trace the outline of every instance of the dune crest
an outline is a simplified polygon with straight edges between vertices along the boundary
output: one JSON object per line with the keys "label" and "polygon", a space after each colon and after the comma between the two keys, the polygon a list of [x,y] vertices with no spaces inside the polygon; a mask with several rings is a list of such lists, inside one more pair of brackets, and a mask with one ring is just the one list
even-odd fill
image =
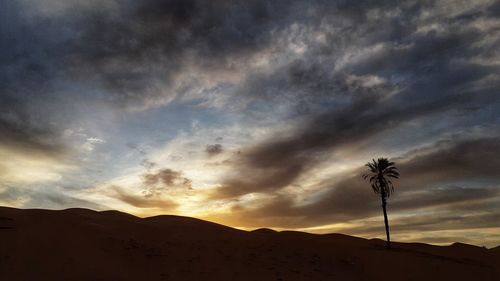
{"label": "dune crest", "polygon": [[248,232],[197,219],[177,216],[160,216],[141,218],[117,211],[104,211],[100,212],[84,209],[70,209],[58,211],[35,209],[24,210],[0,207],[0,271],[4,280],[326,280],[500,280],[500,247],[489,249],[458,243],[448,246],[436,246],[419,243],[393,243],[393,250],[384,249],[384,241],[376,239],[365,239],[338,234],[320,235],[290,231],[280,232],[263,229]]}

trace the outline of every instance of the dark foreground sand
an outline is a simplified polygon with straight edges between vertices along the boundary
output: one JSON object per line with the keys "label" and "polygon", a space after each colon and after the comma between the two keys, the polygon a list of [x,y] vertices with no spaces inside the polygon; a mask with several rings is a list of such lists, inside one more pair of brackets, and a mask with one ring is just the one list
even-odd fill
{"label": "dark foreground sand", "polygon": [[318,235],[296,232],[276,232],[269,230],[246,232],[208,222],[186,217],[160,216],[141,219],[127,214],[114,211],[97,212],[84,209],[71,209],[60,211],[38,210],[23,210],[0,207],[0,280],[215,280],[219,281],[232,280],[319,280],[419,280],[500,280],[500,248],[488,249],[462,244],[442,247],[416,243],[394,243],[395,249],[387,251],[382,240],[369,240],[337,234]]}

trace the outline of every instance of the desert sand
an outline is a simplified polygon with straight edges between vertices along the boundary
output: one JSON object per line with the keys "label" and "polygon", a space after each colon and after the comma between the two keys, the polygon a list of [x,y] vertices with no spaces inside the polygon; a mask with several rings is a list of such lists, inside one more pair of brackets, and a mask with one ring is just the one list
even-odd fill
{"label": "desert sand", "polygon": [[318,280],[455,280],[500,280],[500,248],[489,249],[458,243],[448,246],[436,246],[419,243],[393,243],[393,249],[386,250],[384,241],[377,239],[370,240],[339,234],[321,235],[289,231],[277,232],[267,229],[262,229],[248,232],[193,218],[174,216],[160,216],[141,218],[115,211],[100,212],[84,209],[70,209],[58,211],[37,209],[19,209],[0,207],[0,280],[215,280],[219,281],[230,280]]}

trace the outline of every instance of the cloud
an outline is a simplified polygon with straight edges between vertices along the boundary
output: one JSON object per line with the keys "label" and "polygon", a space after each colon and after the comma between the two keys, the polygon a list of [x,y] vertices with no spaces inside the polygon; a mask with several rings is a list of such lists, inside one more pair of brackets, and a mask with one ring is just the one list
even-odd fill
{"label": "cloud", "polygon": [[0,145],[0,182],[4,184],[17,185],[29,185],[40,184],[49,182],[53,183],[59,181],[64,173],[74,170],[76,168],[69,163],[65,162],[61,155],[57,154],[55,155],[50,151],[40,150],[24,150],[20,151],[4,145]]}
{"label": "cloud", "polygon": [[170,200],[163,198],[159,199],[157,198],[150,198],[146,196],[142,195],[136,195],[132,194],[117,186],[113,186],[112,189],[113,193],[112,194],[113,197],[125,203],[138,208],[153,208],[160,209],[164,211],[175,209],[177,205],[176,203]]}
{"label": "cloud", "polygon": [[17,187],[1,184],[0,187],[0,204],[21,208],[41,208],[54,209],[77,208],[88,208],[96,210],[110,209],[104,205],[97,203],[68,194],[63,193],[58,187],[41,189],[24,189]]}
{"label": "cloud", "polygon": [[4,132],[0,138],[0,143],[25,149],[29,148],[50,153],[58,154],[72,149],[64,146],[60,132],[75,123],[80,124],[85,123],[78,118],[89,118],[88,106],[98,111],[101,103],[116,109],[142,110],[167,104],[177,99],[202,99],[204,92],[219,88],[218,84],[231,82],[241,60],[263,48],[272,37],[271,28],[277,23],[270,10],[278,9],[285,14],[288,6],[262,2],[248,3],[244,1],[232,3],[196,1],[111,1],[104,3],[90,1],[85,4],[62,1],[50,1],[41,6],[35,1],[19,1],[2,4],[0,38],[2,45],[0,75],[0,128]]}
{"label": "cloud", "polygon": [[[175,100],[202,100],[214,91],[219,96],[232,95],[228,108],[242,102],[249,111],[266,112],[269,106],[295,107],[299,112],[322,116],[325,111],[335,111],[360,91],[393,91],[400,86],[407,89],[393,101],[395,108],[406,104],[403,100],[415,100],[432,107],[432,95],[444,98],[462,98],[448,93],[496,72],[497,67],[470,63],[478,54],[494,54],[496,44],[477,46],[487,32],[494,35],[492,28],[478,32],[474,25],[478,18],[489,19],[493,10],[483,3],[450,14],[449,21],[439,23],[446,32],[416,32],[421,28],[432,25],[437,19],[425,16],[443,5],[432,1],[425,4],[406,2],[396,5],[391,1],[375,4],[362,1],[355,4],[293,1],[285,4],[262,1],[237,1],[230,4],[218,1],[113,1],[103,5],[93,1],[88,4],[69,5],[63,1],[50,1],[38,15],[32,1],[6,4],[2,17],[9,29],[2,31],[10,41],[2,52],[5,63],[1,70],[3,85],[2,97],[18,97],[23,105],[43,102],[36,98],[42,91],[49,102],[59,101],[59,95],[67,90],[62,84],[78,89],[71,94],[85,101],[95,100],[120,108],[139,110],[165,105]],[[270,62],[265,71],[251,65],[257,58]],[[45,132],[51,120],[45,120],[42,127]],[[384,82],[377,85],[368,83],[370,79]],[[34,109],[24,110],[34,116]],[[472,101],[483,103],[477,96]],[[467,17],[467,12],[473,13],[475,17]],[[490,89],[499,85],[490,83]]]}
{"label": "cloud", "polygon": [[[233,3],[196,1],[121,1],[118,6],[106,9],[99,8],[86,13],[85,17],[74,17],[71,27],[82,31],[68,42],[65,66],[72,78],[104,90],[111,104],[134,110],[140,110],[166,104],[178,99],[186,98],[191,99],[199,93],[216,87],[219,82],[226,83],[231,80],[223,78],[236,71],[240,61],[266,46],[271,39],[271,31],[280,21],[276,21],[274,9],[279,9],[281,13],[288,14],[288,6],[257,1],[250,3],[239,1]],[[72,12],[68,11],[67,17],[72,16]],[[216,77],[208,73],[220,74]]]}
{"label": "cloud", "polygon": [[181,172],[176,171],[166,168],[160,170],[155,173],[147,173],[142,175],[143,180],[143,184],[146,188],[143,192],[146,197],[153,197],[172,190],[180,188],[185,189],[191,189],[191,185],[192,183],[190,179],[183,177]]}
{"label": "cloud", "polygon": [[[409,5],[394,14],[377,12],[376,16],[370,18],[371,8],[368,4],[353,7],[341,17],[362,17],[360,24],[349,26],[350,34],[330,32],[325,45],[311,43],[301,59],[285,65],[263,79],[249,80],[243,91],[248,95],[266,93],[260,96],[271,105],[287,98],[296,103],[303,122],[287,135],[278,135],[261,143],[251,145],[236,162],[240,163],[224,183],[220,193],[226,196],[240,196],[248,193],[275,191],[294,184],[304,175],[326,159],[323,155],[337,152],[350,147],[362,146],[380,137],[397,140],[401,134],[416,134],[416,131],[406,131],[411,124],[421,124],[415,129],[423,133],[434,128],[438,136],[476,121],[489,126],[496,122],[494,116],[474,115],[468,110],[471,106],[493,110],[499,106],[496,92],[500,85],[490,79],[498,70],[498,66],[478,64],[472,60],[480,53],[492,51],[491,46],[478,46],[485,34],[477,31],[474,19],[462,15],[450,18],[443,32],[417,32],[419,27],[428,25],[433,19],[423,19],[419,16],[432,11],[433,6],[438,4],[433,2],[428,5]],[[474,12],[477,16],[487,18],[485,6],[477,6]],[[299,111],[304,100],[311,102],[315,105],[305,111]],[[445,115],[442,129],[435,128],[435,119]],[[354,44],[340,45],[334,41],[341,35],[344,41]],[[318,54],[320,50],[329,54],[326,58]],[[338,24],[335,19],[327,18],[327,22]],[[345,7],[340,5],[338,13]],[[331,67],[325,61],[331,62]]]}
{"label": "cloud", "polygon": [[210,156],[214,156],[219,154],[223,152],[223,146],[220,144],[214,144],[210,145],[207,145],[205,148],[205,152]]}
{"label": "cloud", "polygon": [[498,137],[487,137],[460,141],[456,143],[452,140],[440,142],[435,150],[430,152],[422,152],[422,156],[417,152],[409,162],[402,164],[400,169],[402,173],[408,173],[411,177],[407,177],[408,185],[414,180],[425,181],[428,183],[438,183],[441,181],[458,181],[462,180],[481,181],[498,180],[497,166],[500,165],[500,159],[496,156],[500,155],[500,145]]}
{"label": "cloud", "polygon": [[[138,208],[155,209],[163,211],[173,211],[179,205],[176,201],[182,194],[187,195],[191,190],[191,180],[183,176],[181,172],[172,170],[167,168],[163,168],[156,171],[151,171],[147,168],[147,172],[139,176],[141,182],[132,184],[134,186],[125,186],[126,182],[118,184],[112,184],[104,187],[104,193],[112,199],[116,199],[129,205]],[[140,188],[140,192],[136,191]]]}
{"label": "cloud", "polygon": [[[416,217],[427,212],[445,212],[446,217],[452,214],[463,216],[486,213],[497,214],[495,207],[486,203],[491,200],[500,200],[500,176],[495,172],[500,153],[499,138],[480,138],[461,141],[457,143],[451,143],[413,152],[404,157],[394,159],[401,173],[401,179],[396,182],[396,193],[389,203],[389,209],[392,214],[397,216],[402,214]],[[299,228],[345,222],[377,216],[380,212],[380,200],[371,190],[362,177],[365,168],[361,168],[344,175],[344,179],[323,182],[318,192],[309,195],[307,202],[297,201],[292,193],[276,193],[267,198],[260,199],[259,203],[235,205],[233,218],[227,218],[233,222],[237,221],[247,226],[269,225],[286,228]],[[480,224],[487,228],[492,222],[483,219]],[[443,215],[436,213],[436,221]],[[412,225],[408,219],[408,228]],[[419,226],[413,225],[418,230]]]}
{"label": "cloud", "polygon": [[0,95],[0,108],[2,108],[0,115],[0,129],[3,132],[0,137],[0,144],[12,150],[41,154],[50,155],[56,158],[68,152],[65,146],[60,140],[60,136],[56,129],[47,125],[47,120],[43,121],[43,117],[35,115],[42,114],[40,110],[36,110],[18,99],[7,97]]}
{"label": "cloud", "polygon": [[[497,197],[499,157],[496,132],[499,118],[499,41],[498,4],[494,1],[343,1],[180,1],[44,1],[21,0],[1,3],[0,16],[0,60],[0,155],[0,180],[27,184],[19,179],[38,179],[32,183],[66,181],[65,186],[74,184],[69,171],[87,176],[86,172],[96,167],[106,171],[94,181],[135,178],[134,187],[122,185],[113,194],[118,200],[137,208],[158,210],[179,207],[184,211],[204,209],[205,205],[226,205],[215,211],[231,209],[234,215],[220,215],[235,224],[310,227],[334,222],[362,220],[377,215],[379,203],[359,176],[362,158],[381,155],[392,157],[398,164],[403,175],[395,198],[391,198],[391,209],[403,213],[441,211],[440,217],[448,222],[454,219],[445,210],[483,203],[477,210],[496,212],[486,201]],[[206,130],[192,136],[180,120]],[[197,190],[201,196],[187,203],[185,190]],[[39,204],[80,204],[47,199]],[[79,132],[80,128],[86,132],[68,137],[65,131]],[[133,152],[120,150],[128,143]],[[223,137],[214,144],[206,144],[219,136]],[[89,167],[75,172],[73,167]],[[200,199],[211,191],[211,198]]]}
{"label": "cloud", "polygon": [[248,182],[253,183],[247,185],[244,181],[229,179],[223,187],[221,193],[227,193],[232,196],[236,196],[248,193],[269,190],[278,190],[293,183],[305,172],[322,162],[321,154],[331,152],[360,144],[368,139],[396,128],[401,124],[428,114],[437,113],[450,107],[452,103],[462,103],[463,97],[457,97],[453,102],[447,102],[440,100],[433,103],[426,103],[406,108],[402,105],[388,105],[381,101],[381,97],[371,96],[358,100],[352,105],[343,110],[335,111],[317,115],[311,118],[295,130],[291,135],[268,140],[251,148],[241,156],[236,176],[238,178],[244,178],[240,175],[249,175]]}

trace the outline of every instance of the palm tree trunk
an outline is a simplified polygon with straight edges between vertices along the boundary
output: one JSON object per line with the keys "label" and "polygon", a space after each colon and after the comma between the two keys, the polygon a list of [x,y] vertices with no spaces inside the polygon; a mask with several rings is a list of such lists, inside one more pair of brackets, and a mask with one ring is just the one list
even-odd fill
{"label": "palm tree trunk", "polygon": [[386,201],[385,194],[383,193],[381,194],[382,200],[382,205],[384,217],[385,228],[387,240],[386,241],[388,250],[389,249],[391,248],[390,241],[390,235],[388,219],[386,208],[387,203]]}

